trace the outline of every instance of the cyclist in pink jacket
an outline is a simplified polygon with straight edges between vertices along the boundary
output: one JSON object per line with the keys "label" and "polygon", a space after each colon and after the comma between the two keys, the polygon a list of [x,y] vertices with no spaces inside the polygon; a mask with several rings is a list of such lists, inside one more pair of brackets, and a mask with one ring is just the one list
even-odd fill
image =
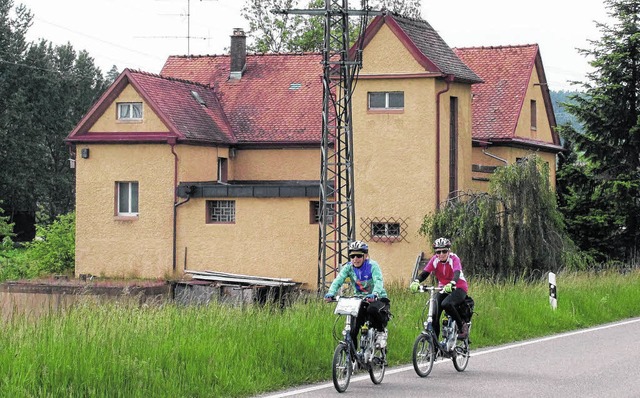
{"label": "cyclist in pink jacket", "polygon": [[465,300],[468,290],[468,284],[463,275],[462,266],[460,259],[455,253],[451,252],[451,241],[446,238],[437,238],[433,245],[435,253],[418,277],[410,285],[411,292],[417,292],[421,282],[427,279],[430,273],[434,273],[438,281],[438,286],[443,289],[436,297],[437,306],[433,323],[435,333],[439,338],[440,328],[440,315],[443,310],[453,318],[457,324],[458,330],[458,339],[464,339],[468,337],[468,324],[463,321],[456,308],[460,304]]}

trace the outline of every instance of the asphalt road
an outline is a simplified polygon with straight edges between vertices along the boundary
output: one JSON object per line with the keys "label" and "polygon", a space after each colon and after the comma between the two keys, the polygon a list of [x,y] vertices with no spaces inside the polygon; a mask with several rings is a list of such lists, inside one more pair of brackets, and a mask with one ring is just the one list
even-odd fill
{"label": "asphalt road", "polygon": [[412,397],[421,396],[480,397],[533,397],[537,398],[552,397],[640,397],[640,317],[600,326],[502,346],[473,350],[468,367],[464,372],[456,372],[451,360],[437,361],[429,376],[420,379],[411,365],[387,368],[385,378],[379,386],[371,382],[368,373],[360,372],[353,376],[346,392],[341,394],[336,391],[331,381],[259,396],[263,398],[340,396],[347,397]]}

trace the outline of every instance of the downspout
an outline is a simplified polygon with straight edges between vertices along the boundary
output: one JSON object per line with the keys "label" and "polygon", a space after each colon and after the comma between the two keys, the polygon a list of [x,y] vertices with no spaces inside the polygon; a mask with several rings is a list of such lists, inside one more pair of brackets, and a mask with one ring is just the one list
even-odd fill
{"label": "downspout", "polygon": [[492,158],[500,161],[506,164],[508,164],[508,161],[505,159],[501,158],[496,155],[490,153],[486,151],[486,147],[483,147],[482,152],[484,154]]}
{"label": "downspout", "polygon": [[[176,248],[177,242],[177,208],[179,205],[177,201],[178,170],[179,158],[175,150],[176,141],[177,141],[176,137],[169,137],[167,141],[171,148],[171,151],[174,157],[174,197],[173,220],[172,252],[173,257],[172,262],[172,268],[174,273],[176,269],[176,258],[177,252]],[[187,201],[189,200],[190,196],[188,196]]]}
{"label": "downspout", "polygon": [[440,122],[440,96],[445,92],[449,91],[451,82],[454,80],[454,75],[450,74],[446,74],[444,78],[446,84],[445,88],[437,93],[436,100],[436,162],[435,166],[436,172],[436,179],[435,200],[436,208],[438,208],[440,201],[439,197],[440,189]]}

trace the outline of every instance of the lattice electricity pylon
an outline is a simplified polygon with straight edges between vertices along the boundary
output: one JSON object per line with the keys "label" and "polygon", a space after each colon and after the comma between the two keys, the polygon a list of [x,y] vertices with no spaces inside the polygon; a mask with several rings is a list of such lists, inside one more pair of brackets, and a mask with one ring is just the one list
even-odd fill
{"label": "lattice electricity pylon", "polygon": [[[325,292],[330,285],[327,281],[331,276],[335,277],[340,267],[348,258],[347,251],[349,242],[356,240],[355,225],[355,205],[353,151],[352,108],[351,100],[358,72],[362,66],[362,43],[369,16],[383,13],[369,9],[367,0],[361,0],[361,10],[349,10],[349,0],[325,0],[325,9],[297,10],[279,10],[275,12],[293,14],[324,15],[323,70],[323,108],[322,121],[319,236],[318,265],[318,291]],[[350,29],[349,20],[350,16],[359,17],[358,42],[356,51],[350,54]]]}

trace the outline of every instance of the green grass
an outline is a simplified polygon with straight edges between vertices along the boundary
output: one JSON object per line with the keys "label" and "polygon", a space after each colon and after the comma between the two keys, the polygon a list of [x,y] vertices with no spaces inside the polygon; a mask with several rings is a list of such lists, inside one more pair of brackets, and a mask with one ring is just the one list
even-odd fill
{"label": "green grass", "polygon": [[[221,304],[188,307],[170,304],[141,306],[122,303],[97,304],[89,300],[70,309],[35,320],[11,319],[0,330],[0,396],[75,397],[244,397],[297,385],[330,379],[332,354],[335,346],[332,334],[334,324],[333,305],[316,298],[302,297],[286,308],[249,306],[237,307]],[[471,294],[476,302],[471,339],[475,349],[581,328],[640,315],[640,304],[635,295],[640,289],[640,272],[622,274],[612,272],[604,274],[558,274],[558,309],[550,309],[547,281],[532,284],[471,281]],[[393,317],[389,325],[389,365],[410,363],[413,342],[421,327],[421,315],[427,295],[409,293],[405,286],[389,286]]]}

